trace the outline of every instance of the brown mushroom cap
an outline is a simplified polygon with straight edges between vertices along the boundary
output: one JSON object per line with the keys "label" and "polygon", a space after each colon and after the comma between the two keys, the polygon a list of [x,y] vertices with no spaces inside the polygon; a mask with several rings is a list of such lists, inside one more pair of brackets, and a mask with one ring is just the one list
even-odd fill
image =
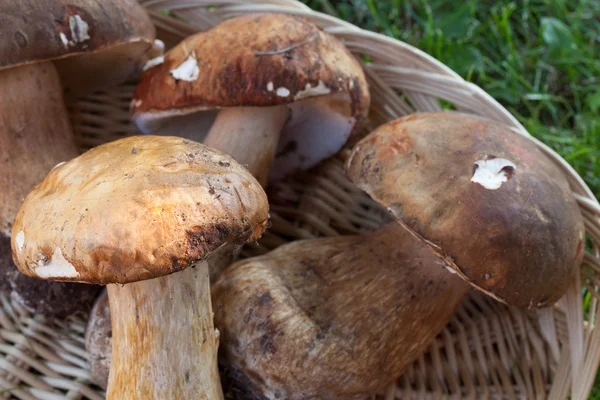
{"label": "brown mushroom cap", "polygon": [[292,162],[307,166],[336,153],[346,142],[366,115],[370,100],[365,76],[359,64],[341,42],[304,19],[280,14],[260,14],[240,17],[225,21],[212,29],[189,37],[165,54],[163,62],[147,70],[136,88],[132,102],[132,114],[137,125],[144,133],[155,133],[164,124],[194,125],[194,130],[210,124],[215,113],[201,113],[205,116],[190,118],[189,113],[231,107],[259,107],[289,105],[292,114],[282,133],[273,173],[280,174],[283,165]]}
{"label": "brown mushroom cap", "polygon": [[582,261],[584,250],[584,227],[579,208],[561,171],[532,141],[495,122],[458,113],[423,113],[409,116],[383,125],[357,144],[348,162],[347,173],[353,182],[390,210],[407,228],[443,257],[460,276],[477,288],[507,304],[523,307],[541,307],[550,305],[563,295]]}
{"label": "brown mushroom cap", "polygon": [[258,183],[245,169],[229,156],[195,142],[177,137],[137,136],[119,140],[99,146],[56,168],[28,195],[18,213],[12,229],[11,244],[16,265],[23,274],[46,279],[79,281],[98,284],[125,283],[154,278],[182,270],[206,257],[225,244],[253,240],[260,235],[268,218],[268,203],[264,192]]}
{"label": "brown mushroom cap", "polygon": [[215,315],[215,324],[221,333],[221,352],[227,375],[243,399],[324,399],[363,399],[383,389],[402,374],[406,367],[419,356],[452,316],[456,307],[470,287],[455,275],[448,273],[440,259],[421,242],[396,223],[391,223],[376,233],[364,236],[349,236],[298,241],[283,246],[265,255],[240,261],[230,266],[213,286],[212,293]]}
{"label": "brown mushroom cap", "polygon": [[144,9],[134,0],[16,0],[2,2],[0,6],[0,24],[3,34],[0,38],[0,69],[15,67],[21,65],[43,61],[55,60],[63,83],[68,89],[78,90],[81,85],[88,86],[92,80],[96,86],[128,79],[138,73],[146,60],[143,56],[152,46],[155,35],[155,29]]}
{"label": "brown mushroom cap", "polygon": [[85,346],[90,358],[90,373],[94,382],[106,390],[108,381],[112,351],[112,328],[108,294],[105,290],[97,299],[90,313],[88,323],[85,334]]}

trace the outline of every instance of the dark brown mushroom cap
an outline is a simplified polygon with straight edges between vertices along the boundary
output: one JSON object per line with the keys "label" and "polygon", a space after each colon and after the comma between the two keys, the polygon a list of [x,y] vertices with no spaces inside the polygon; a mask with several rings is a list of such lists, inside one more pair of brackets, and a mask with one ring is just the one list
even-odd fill
{"label": "dark brown mushroom cap", "polygon": [[348,162],[347,172],[351,180],[394,214],[403,224],[445,258],[456,272],[475,287],[508,304],[523,307],[541,307],[550,305],[563,295],[582,261],[584,250],[584,227],[579,208],[561,171],[533,142],[498,123],[457,113],[423,113],[409,116],[383,125],[357,144]]}
{"label": "dark brown mushroom cap", "polygon": [[340,41],[302,18],[279,14],[260,14],[240,17],[225,21],[212,29],[189,37],[165,54],[164,61],[146,71],[137,86],[131,104],[133,118],[140,131],[154,135],[164,127],[173,126],[176,118],[191,123],[184,116],[202,111],[206,111],[194,123],[198,130],[215,116],[207,110],[232,107],[258,107],[288,105],[292,113],[282,132],[273,172],[277,180],[281,165],[298,164],[305,169],[334,154],[346,143],[365,119],[370,103],[370,97],[365,76],[359,63]]}
{"label": "dark brown mushroom cap", "polygon": [[260,237],[268,219],[268,204],[265,192],[249,172],[229,156],[198,143],[177,137],[137,136],[119,140],[99,146],[62,165],[55,167],[48,175],[27,197],[17,215],[12,230],[11,244],[16,265],[23,274],[46,279],[78,281],[101,284],[130,282],[154,278],[182,270],[205,258],[225,244],[240,243]]}
{"label": "dark brown mushroom cap", "polygon": [[[3,34],[0,38],[0,69],[43,61],[57,60],[57,67],[66,86],[73,80],[83,84],[85,78],[99,80],[98,74],[103,75],[108,63],[120,60],[123,74],[141,71],[141,67],[146,60],[140,60],[141,55],[151,47],[155,36],[155,29],[144,9],[134,0],[13,0],[2,2],[0,6],[0,24]],[[73,68],[69,63],[78,63],[86,68]],[[110,74],[115,75],[114,64],[110,64],[114,67]],[[125,66],[127,58],[130,65]],[[122,75],[121,80],[128,77]]]}
{"label": "dark brown mushroom cap", "polygon": [[396,223],[392,222],[381,230],[367,236],[349,236],[298,241],[283,246],[263,256],[243,260],[230,266],[213,286],[212,296],[215,313],[215,324],[221,333],[221,352],[227,376],[244,400],[283,399],[296,400],[305,399],[338,400],[363,399],[382,390],[400,375],[420,355],[453,315],[456,307],[470,287],[456,276],[447,272],[443,262],[424,245]]}

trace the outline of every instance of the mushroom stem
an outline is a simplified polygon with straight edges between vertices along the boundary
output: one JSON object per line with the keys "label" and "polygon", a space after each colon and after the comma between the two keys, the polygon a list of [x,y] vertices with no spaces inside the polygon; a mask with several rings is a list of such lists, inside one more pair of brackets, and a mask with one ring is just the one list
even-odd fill
{"label": "mushroom stem", "polygon": [[253,174],[264,188],[267,183],[269,172],[279,140],[280,134],[288,118],[290,112],[286,105],[270,107],[246,107],[222,109],[219,113],[203,143],[207,146],[220,150],[229,154],[248,169]]}
{"label": "mushroom stem", "polygon": [[59,162],[70,160],[78,154],[74,141],[68,114],[63,99],[63,91],[58,74],[51,61],[0,70],[0,159],[0,215],[0,233],[9,236],[10,228],[23,199],[35,185],[42,181],[48,172]]}
{"label": "mushroom stem", "polygon": [[114,284],[107,285],[111,311],[113,349],[111,361],[107,398],[123,400],[132,399],[223,399],[217,364],[217,354],[219,334],[214,328],[210,294],[209,271],[209,261],[203,261],[181,272],[154,279],[122,285]]}
{"label": "mushroom stem", "polygon": [[426,348],[446,324],[469,289],[469,285],[447,271],[442,260],[408,231],[396,223],[392,222],[375,232],[359,236],[345,236],[302,240],[284,245],[265,255],[236,262],[226,269],[212,288],[216,324],[222,332],[221,356],[225,369],[231,373],[228,385],[239,389],[253,399],[362,399],[380,392],[401,375]]}

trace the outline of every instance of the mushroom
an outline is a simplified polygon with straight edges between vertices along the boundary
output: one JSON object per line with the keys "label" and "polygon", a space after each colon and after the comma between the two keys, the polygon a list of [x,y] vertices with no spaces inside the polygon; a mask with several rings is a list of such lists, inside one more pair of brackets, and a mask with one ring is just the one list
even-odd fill
{"label": "mushroom", "polygon": [[90,314],[85,335],[85,348],[89,354],[90,368],[90,372],[93,381],[106,391],[110,367],[110,361],[112,353],[112,329],[110,319],[110,310],[108,297],[108,293],[105,289],[95,302]]}
{"label": "mushroom", "polygon": [[[347,163],[347,174],[354,183],[387,208],[412,233],[446,261],[453,271],[477,289],[508,305],[531,308],[550,306],[560,298],[577,272],[584,253],[584,224],[576,201],[562,172],[533,141],[496,122],[464,114],[447,112],[416,114],[385,124],[357,143]],[[394,184],[396,191],[390,191],[389,186]]]}
{"label": "mushroom", "polygon": [[302,18],[279,14],[263,14],[239,17],[223,22],[210,30],[190,36],[165,54],[162,60],[144,73],[135,91],[131,105],[133,120],[143,133],[179,135],[200,141],[211,147],[223,149],[248,168],[264,186],[268,180],[273,181],[315,165],[320,161],[337,153],[353,134],[364,119],[370,102],[365,76],[358,62],[338,40]]}
{"label": "mushroom", "polygon": [[122,139],[99,146],[56,168],[27,196],[16,217],[11,242],[14,260],[21,273],[37,278],[107,285],[111,311],[113,346],[107,395],[109,399],[184,399],[202,396],[208,399],[222,399],[217,364],[218,332],[214,331],[210,295],[209,272],[213,254],[234,251],[247,241],[255,241],[260,237],[268,219],[268,201],[258,181],[230,156],[184,138],[160,136],[137,136]]}
{"label": "mushroom", "polygon": [[33,64],[48,64],[47,68],[56,69],[67,92],[84,93],[110,85],[116,85],[137,76],[149,57],[158,55],[160,44],[155,42],[155,29],[145,9],[134,0],[43,0],[18,0],[4,3],[0,6],[0,25],[4,34],[0,42],[0,70],[17,74],[20,67]]}
{"label": "mushroom", "polygon": [[[78,153],[63,96],[63,89],[79,94],[90,89],[118,83],[135,75],[147,59],[146,52],[153,44],[154,28],[144,10],[133,0],[112,0],[102,1],[78,0],[67,3],[59,0],[17,0],[0,3],[0,94],[0,204],[0,240],[9,241],[11,226],[23,198],[56,164],[75,157]],[[57,293],[71,285],[37,282],[36,287],[48,290],[22,292],[19,288],[29,289],[27,285],[17,285],[16,294],[27,303],[43,297],[44,291]],[[3,272],[12,272],[11,253],[0,253],[0,264],[8,266]],[[23,278],[17,278],[22,282],[32,282]],[[0,280],[9,279],[4,273]],[[35,298],[26,298],[30,294],[35,294]]]}
{"label": "mushroom", "polygon": [[361,236],[348,236],[303,240],[284,245],[266,255],[239,261],[225,270],[212,289],[216,325],[221,333],[221,356],[229,379],[239,399],[282,399],[295,400],[306,399],[339,400],[362,399],[379,392],[400,376],[410,363],[416,359],[443,328],[470,287],[455,275],[448,273],[442,260],[394,221],[375,232]]}

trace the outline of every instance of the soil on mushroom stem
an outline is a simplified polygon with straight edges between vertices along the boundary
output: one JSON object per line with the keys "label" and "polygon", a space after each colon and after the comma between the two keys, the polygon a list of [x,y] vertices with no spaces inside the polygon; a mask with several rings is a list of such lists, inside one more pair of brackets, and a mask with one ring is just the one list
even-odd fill
{"label": "soil on mushroom stem", "polygon": [[[76,283],[48,281],[29,277],[20,273],[13,262],[10,238],[0,234],[0,292],[5,293],[13,298],[32,313],[38,313],[50,318],[64,318],[77,313],[83,317],[88,315],[96,298],[102,290],[101,286]],[[69,301],[76,298],[78,301]]]}
{"label": "soil on mushroom stem", "polygon": [[0,277],[3,277],[0,280],[0,292],[7,292],[10,288],[9,284],[8,279],[4,279],[5,275],[12,268],[16,268],[12,261],[12,253],[10,241],[10,238],[0,233]]}

